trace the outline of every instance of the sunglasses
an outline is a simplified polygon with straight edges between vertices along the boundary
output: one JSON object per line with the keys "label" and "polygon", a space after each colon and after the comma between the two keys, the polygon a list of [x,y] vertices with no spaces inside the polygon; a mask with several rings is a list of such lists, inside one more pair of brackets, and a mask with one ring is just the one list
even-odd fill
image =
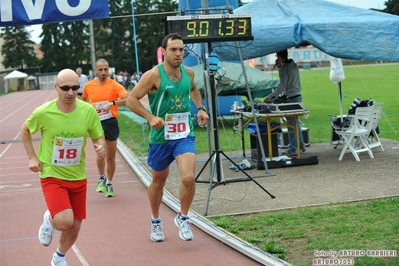
{"label": "sunglasses", "polygon": [[59,86],[57,83],[57,85],[61,90],[65,91],[69,91],[71,88],[73,91],[77,91],[80,87],[79,85],[69,86],[67,85],[63,86]]}

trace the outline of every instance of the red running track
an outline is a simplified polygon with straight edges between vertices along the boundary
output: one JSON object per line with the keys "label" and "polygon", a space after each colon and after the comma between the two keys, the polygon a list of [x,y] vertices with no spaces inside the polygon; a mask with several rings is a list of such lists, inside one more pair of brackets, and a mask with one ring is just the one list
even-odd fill
{"label": "red running track", "polygon": [[[161,214],[164,225],[165,241],[161,243],[153,243],[149,237],[149,225],[150,209],[147,197],[147,189],[119,153],[117,155],[117,167],[114,182],[115,198],[105,198],[103,194],[94,192],[98,176],[95,163],[95,155],[89,140],[86,148],[87,154],[88,190],[87,201],[87,219],[83,222],[81,231],[77,241],[73,247],[67,254],[67,261],[70,266],[137,265],[260,265],[260,263],[233,249],[192,225],[195,240],[189,242],[183,241],[178,237],[178,231],[173,222],[175,212],[165,205],[161,205]],[[5,266],[31,265],[35,266],[50,265],[51,256],[57,248],[60,232],[56,231],[50,247],[43,247],[38,241],[37,234],[46,207],[42,194],[38,175],[29,171],[27,157],[21,141],[19,131],[23,122],[37,106],[57,96],[55,90],[35,90],[37,91],[16,92],[0,97],[0,236],[0,265]],[[36,150],[41,136],[37,134],[33,137]]]}

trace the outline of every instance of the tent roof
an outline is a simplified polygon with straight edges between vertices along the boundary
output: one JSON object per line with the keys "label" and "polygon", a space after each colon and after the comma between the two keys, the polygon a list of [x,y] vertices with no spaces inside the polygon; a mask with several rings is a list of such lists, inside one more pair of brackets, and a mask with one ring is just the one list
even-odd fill
{"label": "tent roof", "polygon": [[[241,42],[242,55],[244,59],[260,57],[288,48],[294,47],[306,43],[311,44],[320,50],[332,56],[339,58],[359,60],[368,60],[399,61],[399,16],[334,3],[323,0],[256,0],[234,10],[235,14],[252,14],[252,33],[254,37],[254,42]],[[232,52],[231,45],[222,45],[215,43],[214,50],[221,60],[238,60],[238,53]]]}
{"label": "tent roof", "polygon": [[[221,61],[218,65],[223,68],[218,70],[216,74],[215,73],[216,94],[220,96],[235,95],[242,95],[246,96],[247,94],[246,84],[241,64]],[[253,97],[260,98],[270,94],[273,89],[279,85],[279,78],[274,77],[270,73],[264,72],[255,68],[245,65],[245,70],[247,77],[249,87]],[[203,65],[191,66],[195,73],[195,82],[197,86],[202,93],[205,90]]]}
{"label": "tent roof", "polygon": [[13,79],[23,78],[27,78],[29,76],[25,73],[21,72],[17,70],[12,71],[10,74],[9,74],[4,77],[4,80]]}

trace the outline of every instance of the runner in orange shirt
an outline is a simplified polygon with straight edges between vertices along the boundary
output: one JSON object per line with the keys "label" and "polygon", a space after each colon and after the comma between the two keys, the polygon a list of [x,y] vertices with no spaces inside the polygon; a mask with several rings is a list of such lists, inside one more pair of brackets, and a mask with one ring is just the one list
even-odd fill
{"label": "runner in orange shirt", "polygon": [[117,140],[119,136],[119,130],[117,117],[118,115],[118,106],[125,105],[128,92],[124,87],[114,80],[109,78],[109,63],[104,59],[97,59],[95,67],[96,78],[86,83],[84,89],[82,100],[87,101],[87,100],[95,107],[103,128],[107,147],[105,159],[97,159],[97,167],[100,175],[96,189],[97,192],[105,192],[105,197],[113,197],[114,193],[112,183],[116,167],[115,159],[116,155]]}

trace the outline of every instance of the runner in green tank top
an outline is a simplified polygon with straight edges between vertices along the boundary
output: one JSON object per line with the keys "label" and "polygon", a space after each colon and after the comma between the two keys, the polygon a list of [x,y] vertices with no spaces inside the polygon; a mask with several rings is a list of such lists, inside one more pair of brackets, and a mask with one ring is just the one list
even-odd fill
{"label": "runner in green tank top", "polygon": [[[126,104],[131,110],[148,121],[150,126],[150,141],[148,153],[148,163],[152,169],[152,181],[149,187],[148,192],[152,216],[150,220],[150,237],[153,242],[163,242],[164,237],[159,209],[162,199],[164,185],[169,173],[169,166],[175,159],[181,176],[180,195],[180,213],[174,218],[174,223],[178,227],[180,238],[187,241],[194,239],[190,226],[188,214],[195,192],[195,142],[193,122],[190,116],[191,100],[198,109],[197,119],[200,126],[206,125],[209,117],[202,105],[201,95],[194,81],[194,70],[181,64],[184,53],[184,45],[181,36],[173,33],[166,36],[162,42],[162,53],[164,57],[164,61],[144,74],[128,98]],[[151,111],[146,110],[139,100],[148,94]]]}
{"label": "runner in green tank top", "polygon": [[[161,82],[156,93],[152,94],[148,94],[149,103],[154,115],[165,119],[166,114],[189,112],[191,108],[190,97],[191,87],[191,80],[183,65],[180,66],[181,78],[179,81],[173,82],[168,76],[162,64],[157,65],[159,71]],[[167,142],[164,136],[164,129],[162,128],[151,130],[150,137],[150,143],[159,144]],[[189,119],[190,136],[194,136],[194,127],[191,119]]]}

